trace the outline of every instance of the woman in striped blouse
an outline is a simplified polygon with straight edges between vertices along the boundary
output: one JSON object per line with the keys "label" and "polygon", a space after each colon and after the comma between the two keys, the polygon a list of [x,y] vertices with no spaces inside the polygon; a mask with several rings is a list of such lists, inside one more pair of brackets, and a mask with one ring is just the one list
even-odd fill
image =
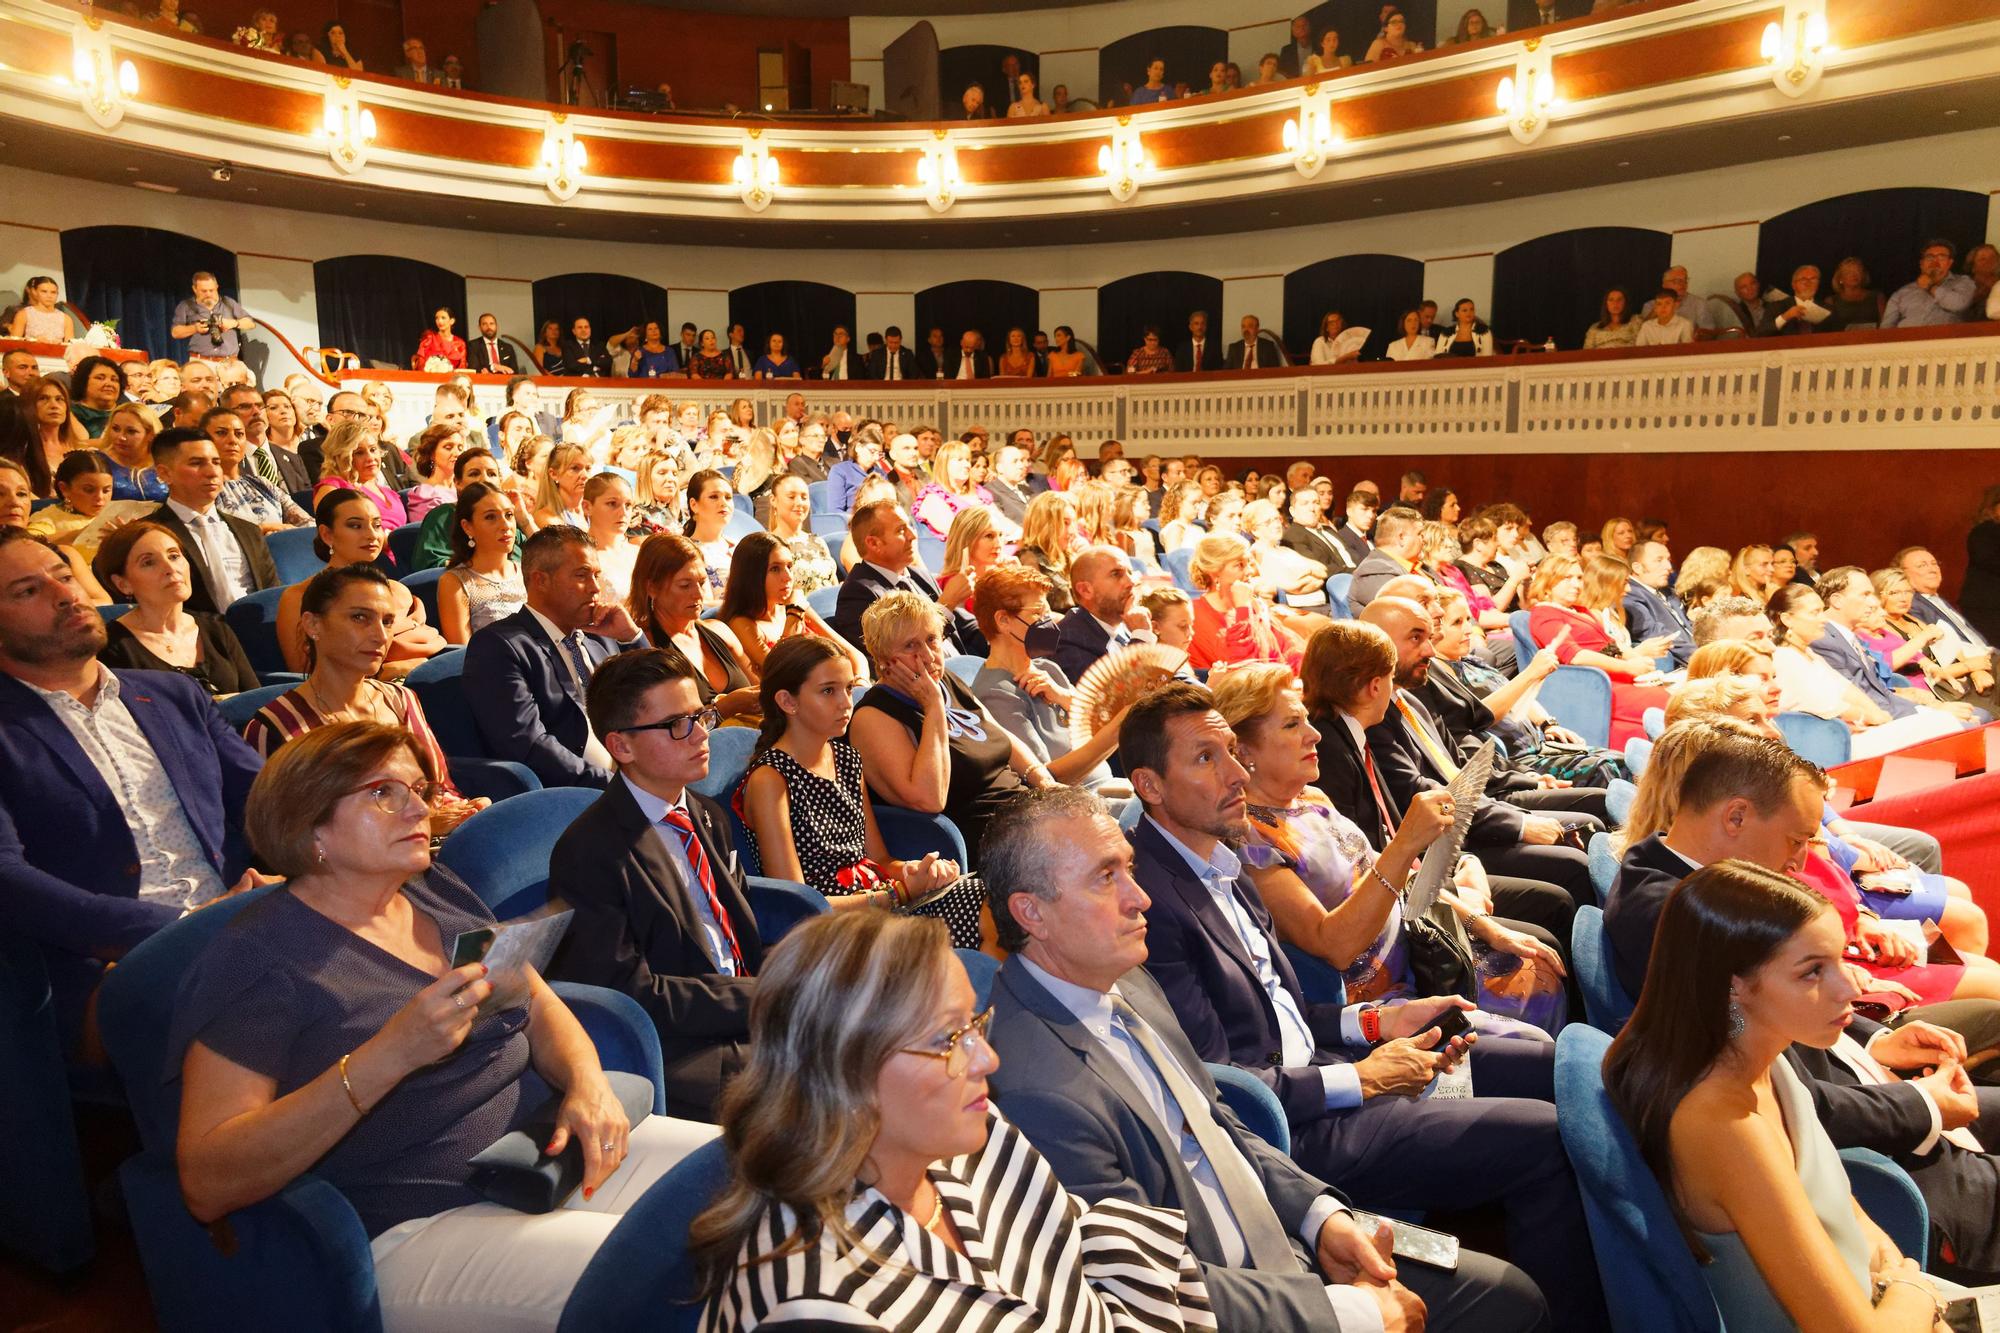
{"label": "woman in striped blouse", "polygon": [[734,1333],[766,1322],[792,1330],[860,1328],[912,1333],[958,1329],[967,1322],[1006,1333],[1216,1328],[1179,1212],[1110,1200],[1090,1206],[1064,1192],[1044,1160],[986,1101],[986,1078],[999,1064],[985,1037],[987,1020],[938,920],[857,912],[825,915],[792,930],[766,959],[752,1013],[750,1063],[726,1090],[720,1112],[733,1178],[690,1232],[709,1298],[711,1333]]}

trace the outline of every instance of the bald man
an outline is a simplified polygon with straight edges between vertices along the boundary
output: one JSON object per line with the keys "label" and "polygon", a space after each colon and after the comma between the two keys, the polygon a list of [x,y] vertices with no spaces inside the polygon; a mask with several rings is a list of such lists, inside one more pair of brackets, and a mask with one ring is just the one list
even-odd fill
{"label": "bald man", "polygon": [[1058,623],[1052,657],[1072,682],[1081,681],[1084,672],[1110,651],[1141,642],[1156,642],[1149,611],[1135,605],[1135,583],[1127,555],[1114,546],[1092,546],[1072,559],[1070,570],[1071,591],[1076,605]]}

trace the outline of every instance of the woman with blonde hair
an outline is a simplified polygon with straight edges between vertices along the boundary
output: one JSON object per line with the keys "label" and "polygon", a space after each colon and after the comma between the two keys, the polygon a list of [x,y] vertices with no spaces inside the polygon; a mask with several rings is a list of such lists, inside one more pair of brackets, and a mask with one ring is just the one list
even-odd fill
{"label": "woman with blonde hair", "polygon": [[1582,585],[1580,605],[1595,615],[1607,636],[1621,653],[1658,660],[1671,647],[1672,636],[1663,635],[1635,644],[1627,627],[1623,601],[1630,584],[1630,565],[1626,560],[1607,552],[1582,558]]}
{"label": "woman with blonde hair", "polygon": [[1114,545],[1139,561],[1145,568],[1140,578],[1156,582],[1168,582],[1171,577],[1164,569],[1158,557],[1158,548],[1151,531],[1142,526],[1149,516],[1144,488],[1136,486],[1116,487],[1112,503],[1108,544]]}
{"label": "woman with blonde hair", "polygon": [[366,496],[372,503],[386,528],[399,527],[408,520],[401,494],[383,477],[378,431],[368,422],[349,419],[333,423],[322,445],[321,475],[314,488],[315,505],[333,490],[351,490]]}
{"label": "woman with blonde hair", "polygon": [[953,440],[942,443],[932,461],[930,471],[931,480],[917,491],[911,515],[921,531],[940,539],[946,539],[957,514],[969,508],[990,506],[991,494],[972,480],[972,446],[964,441]]}
{"label": "woman with blonde hair", "polygon": [[934,572],[940,586],[939,603],[956,611],[969,609],[978,579],[999,561],[1003,539],[994,521],[994,511],[988,506],[962,508],[954,518],[947,534],[942,567]]}
{"label": "woman with blonde hair", "polygon": [[768,494],[777,477],[784,474],[778,453],[777,434],[772,428],[760,427],[751,430],[744,441],[734,473],[729,479],[733,493],[751,498],[754,516],[763,524],[768,517]]}
{"label": "woman with blonde hair", "polygon": [[689,1231],[715,1333],[803,1317],[816,1324],[834,1310],[885,1333],[915,1333],[956,1324],[963,1311],[981,1310],[993,1328],[1069,1333],[1215,1327],[1200,1271],[1186,1246],[1183,1214],[1112,1199],[1088,1206],[1066,1193],[1029,1142],[992,1108],[985,1082],[999,1062],[985,1036],[989,1019],[939,923],[876,912],[839,912],[796,926],[766,957],[751,1018],[748,1064],[725,1090],[720,1111],[731,1179]]}
{"label": "woman with blonde hair", "polygon": [[1068,575],[1076,537],[1075,500],[1064,491],[1052,489],[1032,498],[1024,512],[1015,559],[1051,579],[1050,608],[1059,614],[1068,612],[1074,605]]}
{"label": "woman with blonde hair", "polygon": [[1781,585],[1774,580],[1772,571],[1773,549],[1768,544],[1756,543],[1739,548],[1730,565],[1727,582],[1732,591],[1764,605]]}
{"label": "woman with blonde hair", "polygon": [[587,531],[589,519],[584,511],[584,493],[591,469],[587,451],[580,444],[556,444],[549,452],[538,480],[535,497],[534,516],[538,526],[565,525]]}
{"label": "woman with blonde hair", "polygon": [[1185,479],[1167,486],[1162,498],[1159,516],[1160,528],[1160,546],[1162,553],[1174,551],[1198,541],[1204,530],[1201,521],[1206,501],[1197,482]]}
{"label": "woman with blonde hair", "polygon": [[1910,614],[1916,594],[1907,576],[1898,568],[1883,568],[1868,576],[1878,599],[1870,621],[1862,621],[1858,637],[1889,659],[1892,667],[1916,686],[1928,688],[1940,700],[1972,702],[1989,712],[2000,712],[2000,692],[1996,692],[1991,651],[1966,645],[1944,624],[1919,621]]}
{"label": "woman with blonde hair", "polygon": [[1629,565],[1637,539],[1637,528],[1633,521],[1624,517],[1612,517],[1603,524],[1600,534],[1600,543],[1603,554],[1617,559]]}
{"label": "woman with blonde hair", "polygon": [[169,405],[181,391],[180,365],[170,359],[154,359],[149,365],[151,391],[146,400],[148,406],[163,407]]}
{"label": "woman with blonde hair", "polygon": [[1075,501],[1076,525],[1082,545],[1116,545],[1113,535],[1112,515],[1115,490],[1129,490],[1131,487],[1115,487],[1097,479],[1086,479],[1069,493]]}
{"label": "woman with blonde hair", "polygon": [[1720,586],[1729,582],[1731,558],[1727,551],[1713,546],[1698,546],[1687,552],[1683,558],[1675,580],[1674,591],[1684,602],[1696,584],[1705,583]]}
{"label": "woman with blonde hair", "polygon": [[1196,545],[1189,576],[1201,594],[1194,602],[1190,663],[1198,671],[1252,662],[1282,662],[1296,670],[1304,652],[1305,639],[1276,618],[1270,605],[1254,587],[1254,557],[1248,541],[1233,533],[1216,533],[1203,537]]}
{"label": "woman with blonde hair", "polygon": [[150,447],[159,430],[158,419],[148,407],[127,403],[113,409],[105,424],[101,445],[112,466],[113,500],[163,500],[167,497],[166,487],[152,467]]}
{"label": "woman with blonde hair", "polygon": [[662,531],[679,531],[686,519],[679,483],[678,465],[671,455],[663,453],[645,455],[634,470],[635,478],[628,534],[638,540]]}

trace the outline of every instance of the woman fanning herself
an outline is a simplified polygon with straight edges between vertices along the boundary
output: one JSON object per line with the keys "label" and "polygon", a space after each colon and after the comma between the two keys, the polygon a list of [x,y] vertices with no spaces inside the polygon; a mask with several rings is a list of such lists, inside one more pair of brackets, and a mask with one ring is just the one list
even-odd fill
{"label": "woman fanning herself", "polygon": [[1119,1333],[1216,1327],[1200,1272],[1186,1248],[1183,1214],[1114,1200],[1088,1206],[1066,1193],[1026,1139],[990,1108],[986,1081],[999,1062],[984,1036],[989,1019],[938,924],[849,911],[797,926],[768,956],[752,1013],[748,1065],[726,1089],[721,1108],[731,1179],[689,1231],[715,1333],[757,1327],[860,1327],[895,1333],[958,1327],[969,1312],[995,1333]]}
{"label": "woman fanning herself", "polygon": [[[175,1158],[186,1206],[204,1224],[277,1194],[310,1170],[353,1204],[371,1241],[369,1261],[386,1326],[553,1329],[576,1281],[621,1213],[682,1156],[714,1135],[712,1128],[655,1116],[630,1126],[584,1030],[563,1002],[529,969],[490,1012],[479,1010],[506,974],[487,978],[483,964],[450,967],[451,942],[462,932],[493,926],[493,916],[460,879],[432,863],[428,823],[434,778],[425,750],[400,728],[355,721],[326,726],[281,751],[261,772],[246,806],[246,830],[261,862],[287,879],[228,923],[195,962],[177,1000],[165,1067],[175,1071],[181,1108]],[[532,1115],[552,1087],[558,1096],[548,1151],[581,1146],[583,1187],[561,1210],[532,1218],[480,1199],[469,1159]]]}
{"label": "woman fanning herself", "polygon": [[866,660],[857,649],[845,642],[814,610],[799,598],[793,575],[794,556],[786,543],[770,533],[752,533],[737,545],[719,614],[742,647],[754,674],[762,671],[767,655],[784,639],[804,635],[822,637],[836,643],[847,656],[856,676],[865,675]]}
{"label": "woman fanning herself", "polygon": [[1678,1214],[1725,1322],[1734,1329],[1808,1329],[1816,1333],[1928,1333],[1939,1324],[1934,1288],[1911,1259],[1856,1204],[1837,1150],[1821,1125],[1808,1090],[1783,1054],[1794,1043],[1830,1050],[1846,1028],[1856,990],[1841,962],[1844,932],[1824,902],[1788,878],[1743,861],[1723,861],[1691,874],[1666,900],[1653,946],[1654,959],[1636,1010],[1606,1057],[1603,1081]]}
{"label": "woman fanning herself", "polygon": [[920,862],[890,858],[877,826],[860,755],[845,737],[852,712],[853,671],[838,645],[828,640],[802,637],[785,641],[772,650],[759,692],[764,722],[756,753],[734,803],[752,835],[751,871],[804,883],[826,896],[837,911],[873,905],[944,920],[966,947],[978,947],[982,934],[983,887],[975,877],[961,877],[958,864],[929,852]]}
{"label": "woman fanning herself", "polygon": [[670,532],[648,537],[639,550],[627,603],[632,618],[653,646],[677,651],[692,665],[702,706],[715,708],[725,720],[756,721],[758,702],[756,678],[739,641],[724,622],[703,618],[708,577],[701,553],[690,539]]}

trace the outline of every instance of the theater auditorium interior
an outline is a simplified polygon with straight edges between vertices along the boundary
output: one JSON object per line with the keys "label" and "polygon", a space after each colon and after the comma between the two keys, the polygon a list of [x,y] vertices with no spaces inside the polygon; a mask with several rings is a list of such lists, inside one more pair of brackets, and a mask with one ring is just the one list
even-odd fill
{"label": "theater auditorium interior", "polygon": [[0,0],[0,1138],[0,1326],[51,1331],[1179,1330],[2000,1333],[2000,670],[2000,0],[1165,0]]}

